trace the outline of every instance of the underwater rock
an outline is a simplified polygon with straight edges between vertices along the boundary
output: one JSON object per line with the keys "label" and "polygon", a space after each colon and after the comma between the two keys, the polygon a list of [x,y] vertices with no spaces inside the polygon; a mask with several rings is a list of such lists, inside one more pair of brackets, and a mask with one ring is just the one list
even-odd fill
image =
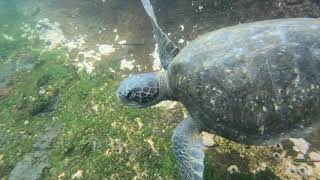
{"label": "underwater rock", "polygon": [[296,139],[294,138],[290,138],[289,140],[294,143],[294,150],[298,152],[304,154],[302,155],[306,154],[310,146],[310,144],[308,142],[301,138]]}
{"label": "underwater rock", "polygon": [[83,178],[84,172],[83,170],[79,170],[74,174],[72,175],[72,179],[80,179],[82,176]]}
{"label": "underwater rock", "polygon": [[210,147],[214,146],[213,136],[215,135],[206,132],[202,132],[201,135],[203,142],[205,147]]}
{"label": "underwater rock", "polygon": [[42,171],[46,168],[50,168],[50,162],[49,157],[47,152],[42,151],[39,151],[35,152],[26,154],[20,162],[18,162],[16,166],[9,176],[9,180],[37,180],[41,179]]}
{"label": "underwater rock", "polygon": [[240,173],[239,169],[236,165],[232,165],[226,170],[231,174]]}
{"label": "underwater rock", "polygon": [[[60,91],[56,90],[50,95],[40,95],[34,103],[30,108],[29,112],[30,112],[32,116],[36,116],[40,114],[47,113],[49,113],[55,110],[55,108],[59,100],[59,92]],[[39,94],[41,94],[43,92],[40,90]]]}
{"label": "underwater rock", "polygon": [[41,179],[42,175],[43,172],[45,168],[50,168],[51,166],[50,158],[50,154],[48,150],[52,142],[55,140],[59,133],[62,126],[59,124],[54,124],[51,126],[47,127],[45,131],[35,144],[33,146],[33,152],[32,152],[25,154],[21,161],[17,163],[17,164],[10,174],[9,179],[10,180],[37,180]]}
{"label": "underwater rock", "polygon": [[59,130],[63,127],[59,124],[54,124],[51,126],[47,127],[45,131],[35,144],[33,145],[33,149],[39,151],[43,151],[47,150],[58,135],[59,134]]}

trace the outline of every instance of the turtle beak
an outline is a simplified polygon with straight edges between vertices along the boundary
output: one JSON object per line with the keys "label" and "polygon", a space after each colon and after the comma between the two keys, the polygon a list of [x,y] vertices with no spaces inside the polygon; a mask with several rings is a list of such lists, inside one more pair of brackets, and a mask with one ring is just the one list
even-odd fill
{"label": "turtle beak", "polygon": [[126,97],[121,93],[119,89],[118,89],[116,93],[118,100],[123,104],[124,104],[128,101],[124,98]]}
{"label": "turtle beak", "polygon": [[122,104],[126,106],[131,106],[131,105],[128,99],[127,98],[127,94],[125,94],[121,91],[120,93],[119,89],[116,94],[118,99],[121,103]]}
{"label": "turtle beak", "polygon": [[144,107],[137,104],[130,102],[127,98],[127,94],[122,94],[124,93],[117,92],[116,94],[118,99],[121,103],[122,104],[125,106],[133,108],[142,108]]}

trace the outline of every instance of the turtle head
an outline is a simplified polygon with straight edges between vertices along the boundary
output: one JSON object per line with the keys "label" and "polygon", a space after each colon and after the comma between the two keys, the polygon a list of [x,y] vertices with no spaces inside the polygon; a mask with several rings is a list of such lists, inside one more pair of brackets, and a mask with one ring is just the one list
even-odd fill
{"label": "turtle head", "polygon": [[121,83],[120,87],[118,88],[117,95],[121,103],[127,106],[141,108],[151,106],[156,104],[163,100],[163,93],[160,92],[160,79],[158,74],[156,73],[145,73],[143,74],[131,75]]}

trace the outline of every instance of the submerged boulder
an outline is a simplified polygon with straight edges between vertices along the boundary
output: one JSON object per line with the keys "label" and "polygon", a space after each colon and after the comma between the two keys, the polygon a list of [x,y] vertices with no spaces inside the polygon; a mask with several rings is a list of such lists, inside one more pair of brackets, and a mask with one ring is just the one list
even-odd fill
{"label": "submerged boulder", "polygon": [[47,127],[44,133],[40,136],[38,140],[33,146],[33,151],[24,155],[21,161],[18,162],[15,167],[12,171],[9,177],[9,180],[38,180],[42,179],[42,175],[45,170],[45,169],[49,169],[51,166],[51,162],[50,157],[51,155],[49,149],[51,145],[55,140],[59,134],[60,130],[63,127],[59,124],[55,123],[52,125]]}

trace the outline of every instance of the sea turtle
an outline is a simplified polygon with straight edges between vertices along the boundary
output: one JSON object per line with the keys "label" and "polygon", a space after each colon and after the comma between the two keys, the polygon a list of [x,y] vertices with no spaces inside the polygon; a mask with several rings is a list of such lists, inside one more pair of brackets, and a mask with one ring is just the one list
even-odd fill
{"label": "sea turtle", "polygon": [[151,20],[156,40],[159,46],[161,64],[166,71],[132,75],[122,82],[117,92],[118,99],[126,106],[142,108],[154,105],[164,100],[180,101],[188,111],[188,115],[178,126],[174,131],[172,137],[173,150],[183,179],[202,179],[204,168],[204,147],[200,134],[203,131],[211,132],[236,142],[251,145],[267,145],[289,137],[303,137],[320,125],[320,19],[304,18],[282,19],[262,21],[223,28],[203,35],[192,41],[181,51],[159,27],[152,7],[149,0],[142,0],[142,4]]}

